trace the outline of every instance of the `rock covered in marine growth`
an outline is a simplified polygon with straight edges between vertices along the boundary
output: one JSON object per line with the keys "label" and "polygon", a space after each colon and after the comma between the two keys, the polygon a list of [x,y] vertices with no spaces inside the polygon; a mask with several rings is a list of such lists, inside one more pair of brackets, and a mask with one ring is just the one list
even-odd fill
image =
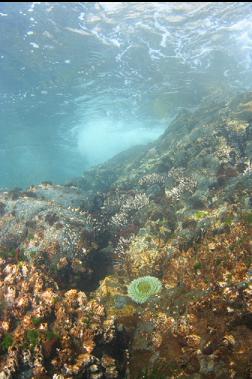
{"label": "rock covered in marine growth", "polygon": [[[85,293],[76,289],[65,291],[59,291],[57,283],[48,276],[46,272],[36,268],[29,262],[20,262],[16,264],[11,264],[1,259],[0,264],[0,278],[1,290],[0,294],[1,308],[0,336],[1,340],[0,347],[1,360],[0,365],[0,377],[10,378],[21,373],[31,377],[41,378],[61,375],[65,378],[82,375],[86,375],[90,378],[118,378],[121,368],[113,355],[119,356],[121,351],[116,351],[114,346],[119,333],[114,318],[106,316],[104,306],[97,300],[88,300]],[[101,354],[96,353],[101,348]]]}
{"label": "rock covered in marine growth", "polygon": [[[1,291],[1,374],[3,378],[21,374],[30,377],[76,378],[80,377],[101,378],[141,377],[210,379],[248,378],[252,376],[251,360],[252,340],[252,263],[251,259],[252,211],[252,94],[248,93],[221,104],[204,102],[195,113],[184,111],[173,122],[158,140],[144,147],[133,148],[90,170],[64,187],[48,183],[30,187],[26,192],[18,190],[0,194],[0,254],[2,258],[0,269]],[[144,302],[137,302],[127,294],[129,286],[142,277],[152,277],[160,285],[159,290],[146,297]]]}

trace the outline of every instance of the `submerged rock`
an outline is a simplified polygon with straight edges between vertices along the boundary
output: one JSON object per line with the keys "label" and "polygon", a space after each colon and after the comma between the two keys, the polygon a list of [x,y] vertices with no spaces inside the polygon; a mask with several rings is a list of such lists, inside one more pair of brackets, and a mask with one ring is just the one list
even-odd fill
{"label": "submerged rock", "polygon": [[[156,142],[144,147],[133,148],[90,170],[67,186],[46,183],[32,187],[24,192],[20,190],[0,193],[0,347],[0,376],[4,377],[32,375],[38,377],[68,378],[73,377],[105,378],[142,377],[148,376],[179,378],[249,378],[252,374],[250,363],[252,359],[251,305],[252,293],[251,272],[252,198],[251,152],[252,140],[252,98],[250,93],[221,104],[204,103],[195,113],[182,112]],[[162,283],[162,290],[141,304],[134,303],[127,294],[128,284],[142,276],[153,276]]]}

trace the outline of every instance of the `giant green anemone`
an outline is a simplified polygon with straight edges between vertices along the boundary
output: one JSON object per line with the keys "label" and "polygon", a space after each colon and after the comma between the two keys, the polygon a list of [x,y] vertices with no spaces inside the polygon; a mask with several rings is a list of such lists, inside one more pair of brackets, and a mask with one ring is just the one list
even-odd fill
{"label": "giant green anemone", "polygon": [[136,279],[131,282],[128,286],[128,295],[131,299],[137,303],[142,304],[146,302],[150,297],[161,291],[162,285],[159,279],[155,277],[149,276],[144,276]]}

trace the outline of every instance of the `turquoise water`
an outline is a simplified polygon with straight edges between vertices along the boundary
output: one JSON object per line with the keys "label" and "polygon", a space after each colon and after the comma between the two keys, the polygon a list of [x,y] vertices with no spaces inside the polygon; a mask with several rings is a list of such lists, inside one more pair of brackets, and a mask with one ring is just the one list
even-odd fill
{"label": "turquoise water", "polygon": [[157,138],[181,109],[195,109],[208,98],[222,99],[245,90],[252,90],[252,5],[248,3],[126,3],[13,3],[1,2],[0,7],[0,188],[24,187],[46,180],[63,183],[80,174],[90,166],[104,161],[120,151],[137,144],[147,143]]}

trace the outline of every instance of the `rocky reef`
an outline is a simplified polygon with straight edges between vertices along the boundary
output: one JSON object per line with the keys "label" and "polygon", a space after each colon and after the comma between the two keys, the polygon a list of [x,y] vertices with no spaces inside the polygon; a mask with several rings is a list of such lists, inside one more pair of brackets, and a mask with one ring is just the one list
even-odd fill
{"label": "rocky reef", "polygon": [[[65,186],[49,183],[32,186],[25,191],[17,189],[0,194],[0,378],[68,379],[73,378],[108,379],[139,378],[248,379],[252,376],[252,93],[246,93],[222,103],[205,101],[194,114],[184,110],[172,123],[158,140],[147,146],[134,148],[120,154],[104,164],[95,167]],[[146,283],[137,289],[149,293],[138,302],[127,292],[132,283],[142,283],[141,278],[153,278],[153,283],[158,283],[158,290],[149,290]]]}

